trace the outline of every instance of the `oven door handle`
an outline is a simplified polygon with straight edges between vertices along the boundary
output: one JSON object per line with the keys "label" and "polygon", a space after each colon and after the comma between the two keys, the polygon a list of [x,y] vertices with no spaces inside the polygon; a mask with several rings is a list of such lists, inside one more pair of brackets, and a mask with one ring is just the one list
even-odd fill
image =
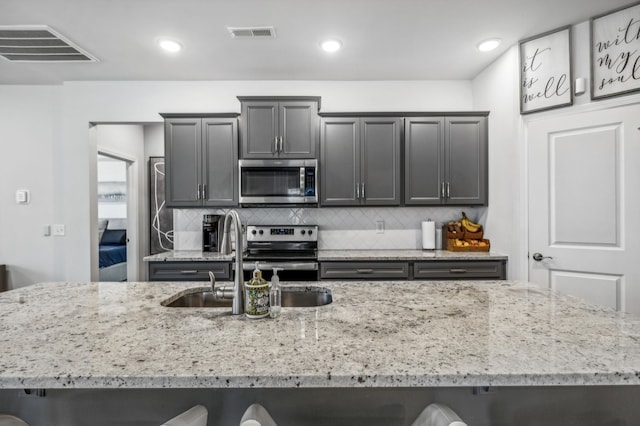
{"label": "oven door handle", "polygon": [[[318,262],[265,262],[257,261],[259,270],[269,270],[275,268],[281,271],[285,270],[290,271],[296,270],[297,271],[318,271]],[[256,262],[248,261],[243,262],[243,271],[249,271],[254,270]]]}

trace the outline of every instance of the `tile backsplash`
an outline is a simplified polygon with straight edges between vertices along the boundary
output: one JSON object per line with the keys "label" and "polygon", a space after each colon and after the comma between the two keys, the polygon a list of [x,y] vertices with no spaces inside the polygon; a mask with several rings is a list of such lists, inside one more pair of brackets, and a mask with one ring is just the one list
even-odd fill
{"label": "tile backsplash", "polygon": [[[299,208],[237,208],[244,224],[262,225],[314,224],[320,227],[318,244],[320,249],[417,249],[422,247],[421,222],[430,219],[436,221],[436,230],[445,222],[459,218],[462,210],[473,220],[478,220],[484,213],[486,207],[387,207],[365,208]],[[202,219],[204,214],[225,214],[228,209],[174,209],[174,250],[202,250]],[[384,231],[380,232],[377,227],[382,220]]]}

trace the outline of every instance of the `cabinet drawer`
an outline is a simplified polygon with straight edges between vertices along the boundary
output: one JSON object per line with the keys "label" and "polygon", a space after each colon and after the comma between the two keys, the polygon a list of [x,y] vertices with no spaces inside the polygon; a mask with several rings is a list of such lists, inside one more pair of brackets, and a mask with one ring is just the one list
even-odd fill
{"label": "cabinet drawer", "polygon": [[426,262],[415,262],[413,273],[415,279],[506,279],[506,266],[504,261],[430,261]]}
{"label": "cabinet drawer", "polygon": [[388,279],[392,278],[401,279],[407,279],[409,275],[409,266],[408,262],[322,262],[320,266],[320,271],[321,279]]}
{"label": "cabinet drawer", "polygon": [[217,281],[229,280],[231,268],[229,262],[206,262],[197,261],[193,262],[149,262],[149,281],[209,281],[209,271],[214,273]]}

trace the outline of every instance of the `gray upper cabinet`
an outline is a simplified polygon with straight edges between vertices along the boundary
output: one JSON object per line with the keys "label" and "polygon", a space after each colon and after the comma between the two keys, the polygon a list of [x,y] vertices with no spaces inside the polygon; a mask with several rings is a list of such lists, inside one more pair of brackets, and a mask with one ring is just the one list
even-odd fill
{"label": "gray upper cabinet", "polygon": [[400,205],[400,168],[401,164],[400,155],[401,119],[396,117],[325,117],[321,123],[321,206]]}
{"label": "gray upper cabinet", "polygon": [[321,206],[355,206],[360,205],[359,193],[360,173],[360,122],[358,118],[341,118],[323,118],[321,122],[321,157],[320,161],[321,175],[321,184],[320,188],[321,200]]}
{"label": "gray upper cabinet", "polygon": [[163,114],[165,121],[165,194],[167,207],[213,207],[238,206],[238,172],[237,168],[238,154],[238,138],[237,119],[235,115],[185,117],[181,115]]}
{"label": "gray upper cabinet", "polygon": [[303,159],[308,158],[316,158],[318,141],[318,119],[319,98],[297,97],[285,98],[239,97],[242,108],[241,120],[242,158],[266,159],[289,158]]}
{"label": "gray upper cabinet", "polygon": [[486,205],[488,201],[488,149],[487,116],[456,116],[454,117],[410,117],[405,120],[405,186],[404,193],[406,205]]}

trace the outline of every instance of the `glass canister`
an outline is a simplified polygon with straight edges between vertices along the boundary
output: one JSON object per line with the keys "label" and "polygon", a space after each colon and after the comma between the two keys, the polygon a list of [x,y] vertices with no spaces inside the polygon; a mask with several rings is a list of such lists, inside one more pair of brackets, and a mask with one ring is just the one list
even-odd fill
{"label": "glass canister", "polygon": [[253,273],[253,277],[249,282],[245,284],[245,314],[247,318],[262,318],[269,315],[269,284],[262,276],[262,271],[259,270],[257,264]]}

